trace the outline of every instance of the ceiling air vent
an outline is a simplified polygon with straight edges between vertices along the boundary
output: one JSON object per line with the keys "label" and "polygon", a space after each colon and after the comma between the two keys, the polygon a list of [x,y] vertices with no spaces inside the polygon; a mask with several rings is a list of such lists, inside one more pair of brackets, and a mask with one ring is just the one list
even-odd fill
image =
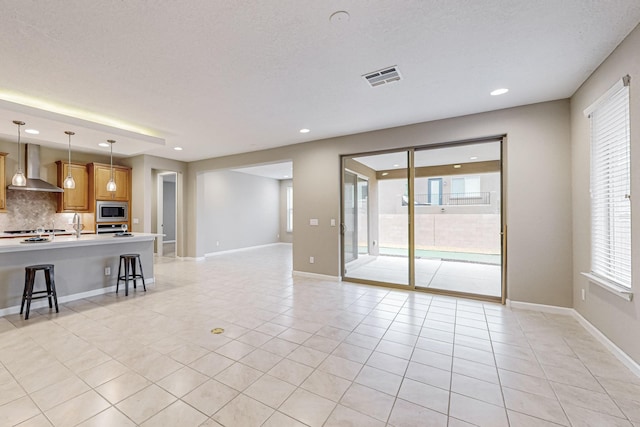
{"label": "ceiling air vent", "polygon": [[376,71],[363,75],[365,79],[370,85],[372,87],[378,86],[399,81],[401,78],[398,68],[395,66]]}

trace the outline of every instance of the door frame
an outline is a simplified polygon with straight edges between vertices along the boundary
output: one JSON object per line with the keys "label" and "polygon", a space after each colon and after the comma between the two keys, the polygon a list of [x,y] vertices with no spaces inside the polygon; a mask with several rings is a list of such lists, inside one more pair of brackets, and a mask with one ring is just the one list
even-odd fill
{"label": "door frame", "polygon": [[[340,279],[353,282],[392,288],[408,289],[427,293],[461,297],[486,301],[506,303],[507,295],[507,229],[506,194],[505,159],[507,134],[432,144],[418,146],[340,155],[341,172],[340,204],[341,225],[339,234],[340,246]],[[415,288],[415,223],[414,219],[415,211],[415,178],[414,155],[416,150],[429,149],[475,144],[485,142],[500,142],[500,210],[501,264],[501,295],[498,297],[429,288]],[[344,192],[346,160],[358,157],[397,152],[404,151],[409,152],[408,165],[408,206],[409,278],[409,285],[400,285],[376,281],[345,277],[346,266],[344,252]]]}
{"label": "door frame", "polygon": [[159,256],[164,256],[164,193],[164,176],[173,175],[175,179],[176,189],[174,196],[174,219],[175,247],[174,256],[177,256],[178,240],[177,214],[178,204],[178,173],[174,171],[163,171],[157,173],[156,184],[156,232],[158,235],[156,239],[156,254]]}

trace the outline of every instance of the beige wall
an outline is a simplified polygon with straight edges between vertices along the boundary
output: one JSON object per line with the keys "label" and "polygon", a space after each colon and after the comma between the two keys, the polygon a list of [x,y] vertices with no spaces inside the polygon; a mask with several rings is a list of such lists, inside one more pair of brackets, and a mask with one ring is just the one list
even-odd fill
{"label": "beige wall", "polygon": [[198,222],[198,233],[204,240],[204,254],[211,254],[217,252],[275,243],[279,242],[280,226],[280,184],[278,180],[232,171],[220,171],[204,173],[203,178],[204,189],[202,201],[199,205]]}
{"label": "beige wall", "polygon": [[[638,280],[640,274],[640,225],[640,197],[632,197],[632,269],[633,289],[637,297],[631,302],[626,301],[589,282],[580,273],[590,271],[590,208],[589,185],[590,151],[589,119],[583,116],[584,109],[592,103],[626,74],[631,75],[630,96],[631,143],[631,194],[640,193],[640,174],[637,167],[640,163],[640,25],[632,32],[578,90],[571,99],[573,214],[573,289],[575,309],[600,330],[612,341],[635,360],[640,362],[640,304]],[[586,292],[586,300],[582,301],[581,292],[584,288]]]}
{"label": "beige wall", "polygon": [[[294,168],[294,211],[293,262],[294,270],[339,277],[340,261],[339,227],[330,227],[330,218],[340,219],[340,155],[468,139],[507,134],[504,160],[506,216],[508,228],[508,297],[513,300],[570,307],[572,303],[572,266],[571,189],[569,105],[568,99],[467,116],[329,139],[268,150],[189,163],[187,175],[187,252],[189,256],[200,256],[195,216],[197,203],[197,175],[206,171],[292,159]],[[319,226],[309,226],[309,218],[318,218]],[[315,264],[309,264],[309,256],[314,256]]]}

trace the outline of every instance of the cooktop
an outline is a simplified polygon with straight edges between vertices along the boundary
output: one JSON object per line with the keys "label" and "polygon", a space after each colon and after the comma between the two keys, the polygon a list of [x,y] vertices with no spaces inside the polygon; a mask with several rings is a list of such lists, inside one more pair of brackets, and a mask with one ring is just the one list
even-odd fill
{"label": "cooktop", "polygon": [[[24,234],[37,233],[37,229],[33,229],[29,230],[7,230],[3,231],[4,233],[9,234]],[[43,233],[47,233],[46,234],[54,232],[57,233],[65,232],[67,230],[61,229],[43,229]]]}

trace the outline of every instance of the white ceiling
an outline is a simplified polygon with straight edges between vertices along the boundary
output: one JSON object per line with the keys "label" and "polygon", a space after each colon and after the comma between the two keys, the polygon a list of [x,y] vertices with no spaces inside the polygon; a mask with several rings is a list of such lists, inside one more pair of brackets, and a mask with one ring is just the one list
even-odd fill
{"label": "white ceiling", "polygon": [[[96,142],[115,136],[114,154],[132,155],[142,153],[188,161],[250,151],[353,133],[569,97],[640,21],[640,1],[530,0],[385,0],[317,1],[289,0],[244,2],[235,0],[146,1],[88,0],[43,1],[31,0],[3,0],[0,18],[0,98],[45,108],[105,124],[128,128],[126,136],[107,126],[98,129],[58,115],[57,127],[31,110],[27,126],[41,129],[41,135],[25,139],[45,145],[66,144],[62,130],[75,130],[74,146],[97,151]],[[371,89],[361,75],[389,66],[398,66],[403,80]],[[24,119],[28,112],[16,112],[15,104],[0,104],[0,137],[15,138],[14,119]],[[510,93],[494,98],[487,94],[498,87],[509,87]],[[346,9],[350,18],[330,22],[331,14]],[[300,128],[311,128],[311,133],[299,134]]]}

